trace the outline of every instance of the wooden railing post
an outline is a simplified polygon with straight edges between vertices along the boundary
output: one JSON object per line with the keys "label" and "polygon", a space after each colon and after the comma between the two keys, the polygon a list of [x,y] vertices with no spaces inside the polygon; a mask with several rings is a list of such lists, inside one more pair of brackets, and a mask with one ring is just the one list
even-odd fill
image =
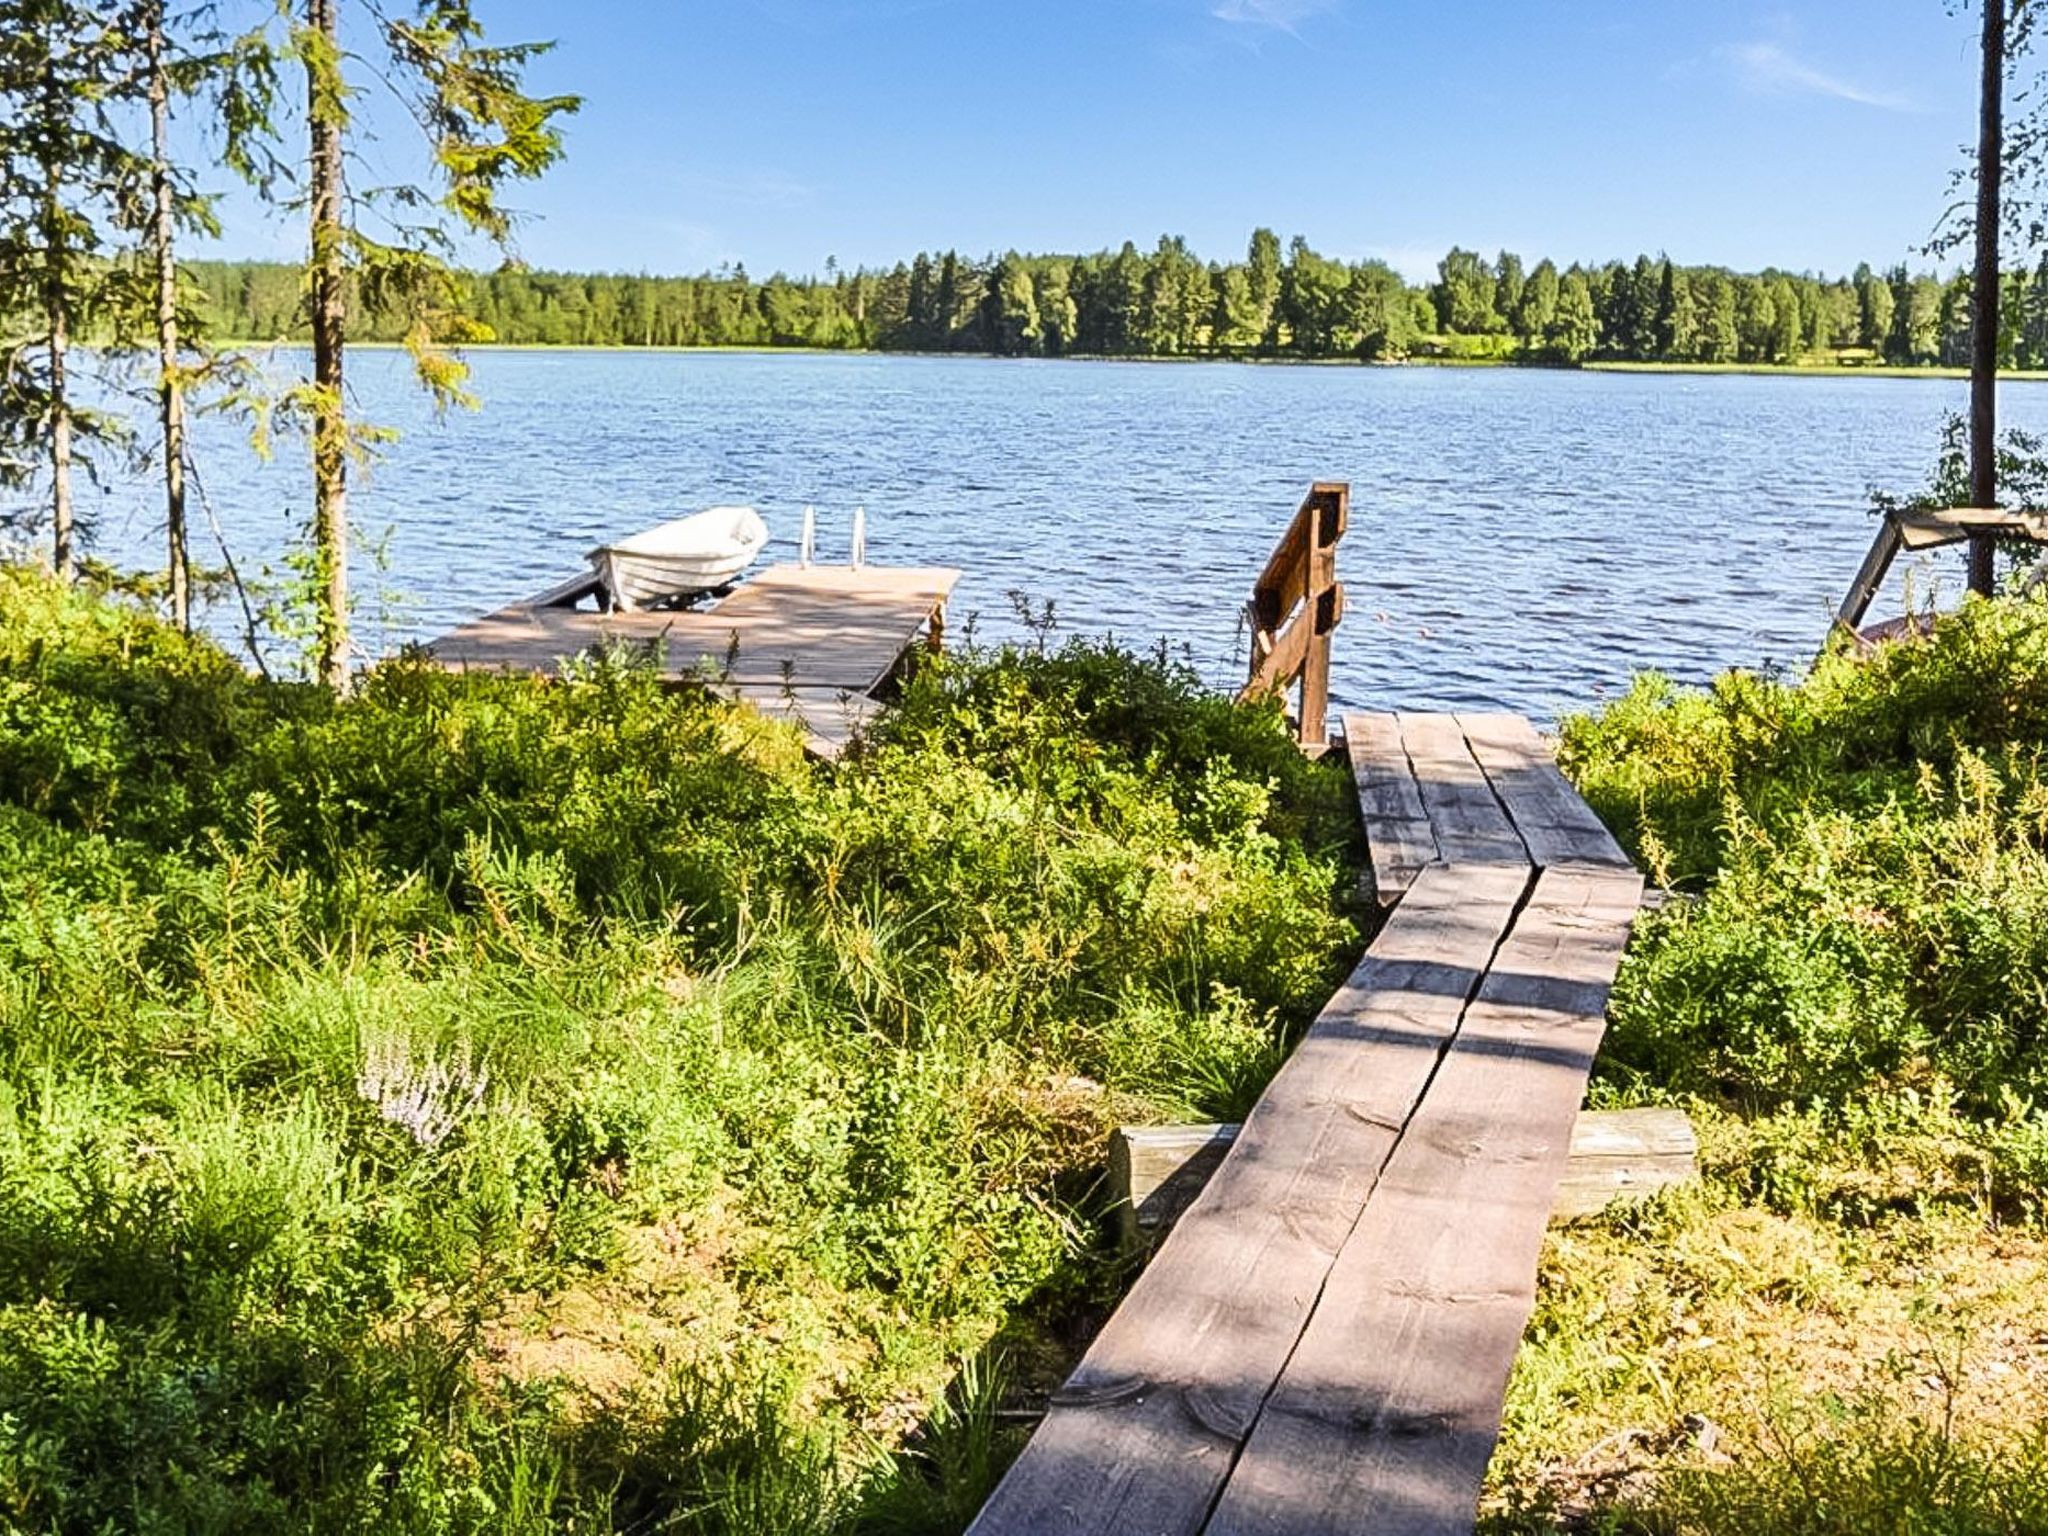
{"label": "wooden railing post", "polygon": [[1342,482],[1316,482],[1310,490],[1256,582],[1246,611],[1250,637],[1249,676],[1240,698],[1286,691],[1298,682],[1297,734],[1302,746],[1318,748],[1326,745],[1331,637],[1343,615],[1343,589],[1336,579],[1336,547],[1349,525],[1349,485]]}

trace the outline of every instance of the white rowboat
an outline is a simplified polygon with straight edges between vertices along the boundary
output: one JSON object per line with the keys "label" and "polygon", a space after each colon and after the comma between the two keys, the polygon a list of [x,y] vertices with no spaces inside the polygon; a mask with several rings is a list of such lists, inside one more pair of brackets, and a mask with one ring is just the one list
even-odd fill
{"label": "white rowboat", "polygon": [[756,558],[768,539],[767,527],[752,507],[719,507],[662,524],[591,551],[588,557],[618,609],[629,610],[646,607],[667,599],[711,591],[732,581]]}

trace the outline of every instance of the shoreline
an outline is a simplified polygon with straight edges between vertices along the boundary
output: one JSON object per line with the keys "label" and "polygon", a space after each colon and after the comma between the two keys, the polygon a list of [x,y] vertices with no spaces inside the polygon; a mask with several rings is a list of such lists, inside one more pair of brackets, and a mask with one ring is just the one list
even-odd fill
{"label": "shoreline", "polygon": [[[1968,368],[1934,365],[1807,363],[1788,364],[1594,360],[1573,364],[1493,358],[1418,357],[1396,360],[1204,355],[1115,355],[1075,353],[1054,357],[1007,357],[987,352],[759,345],[641,345],[595,343],[474,342],[446,348],[457,353],[594,353],[625,355],[782,355],[928,359],[957,358],[1020,363],[1076,362],[1175,365],[1228,364],[1261,367],[1468,369],[1498,369],[1535,372],[1692,375],[1746,375],[1780,377],[1968,380]],[[290,338],[228,338],[214,344],[221,349],[309,348],[309,340]],[[2048,370],[2000,370],[1999,382],[2048,382]],[[405,343],[378,340],[348,342],[351,351],[403,352]]]}

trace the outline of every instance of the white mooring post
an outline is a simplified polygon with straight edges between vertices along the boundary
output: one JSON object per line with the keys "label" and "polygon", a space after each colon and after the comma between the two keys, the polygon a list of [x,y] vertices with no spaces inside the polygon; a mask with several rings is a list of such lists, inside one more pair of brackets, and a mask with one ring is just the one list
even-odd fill
{"label": "white mooring post", "polygon": [[814,506],[806,505],[803,511],[800,540],[799,563],[801,567],[808,568],[813,563],[815,542],[816,519]]}
{"label": "white mooring post", "polygon": [[865,539],[866,523],[864,507],[858,505],[853,516],[850,563],[852,568],[858,570],[863,566],[865,555]]}

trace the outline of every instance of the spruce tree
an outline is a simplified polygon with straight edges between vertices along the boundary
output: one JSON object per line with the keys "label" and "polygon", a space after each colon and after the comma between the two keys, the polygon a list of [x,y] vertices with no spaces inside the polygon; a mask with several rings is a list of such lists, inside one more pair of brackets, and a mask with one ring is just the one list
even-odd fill
{"label": "spruce tree", "polygon": [[0,314],[19,320],[20,329],[0,357],[0,418],[8,427],[0,470],[18,483],[46,476],[52,568],[66,581],[75,575],[80,552],[74,481],[80,452],[120,436],[116,422],[79,404],[76,348],[90,326],[112,312],[107,253],[116,231],[122,189],[136,182],[139,163],[120,139],[110,113],[128,65],[124,32],[101,8],[65,0],[0,0]]}

